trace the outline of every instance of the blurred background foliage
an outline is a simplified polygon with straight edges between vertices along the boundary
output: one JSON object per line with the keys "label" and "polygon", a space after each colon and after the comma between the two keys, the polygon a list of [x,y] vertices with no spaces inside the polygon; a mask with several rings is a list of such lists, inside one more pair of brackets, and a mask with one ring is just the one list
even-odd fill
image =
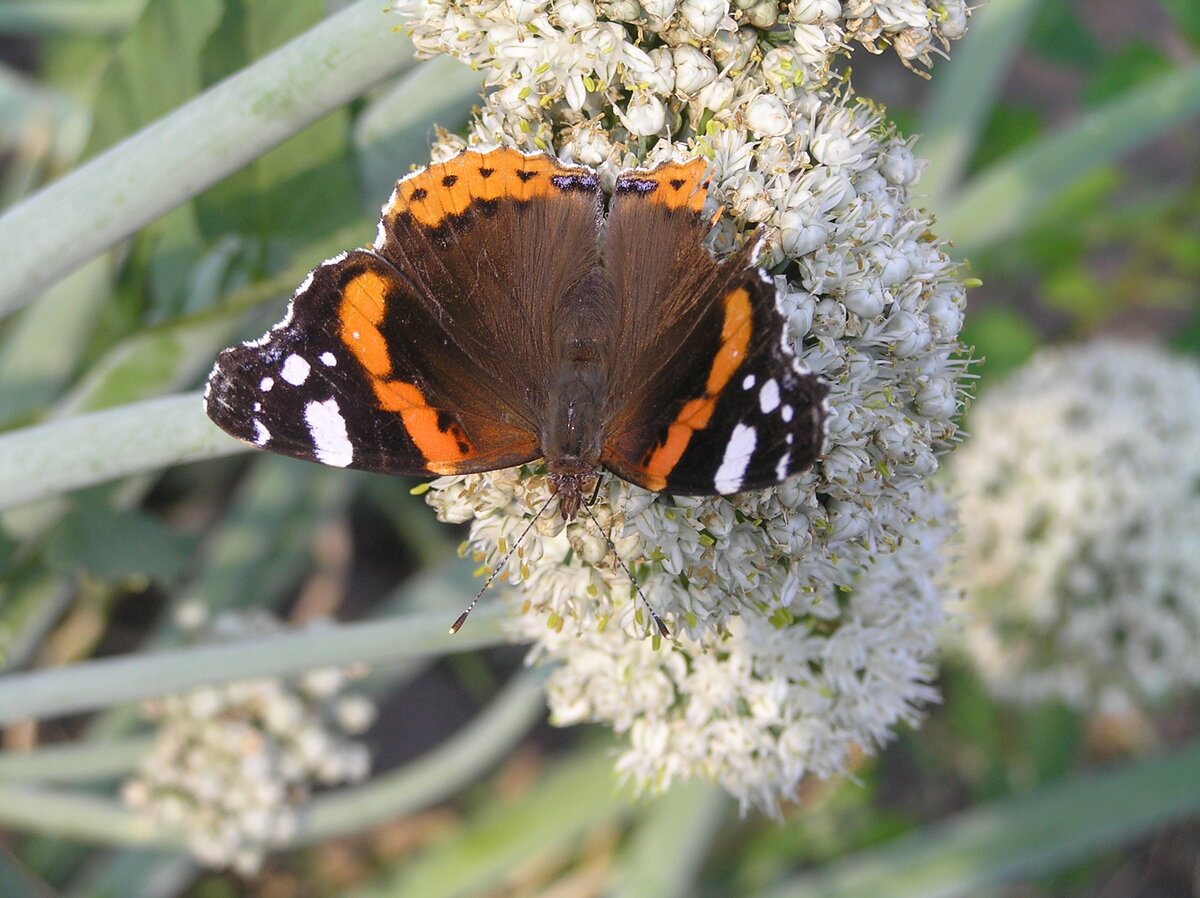
{"label": "blurred background foliage", "polygon": [[[450,622],[473,591],[470,561],[456,558],[461,532],[437,525],[408,482],[241,454],[145,472],[81,489],[63,488],[33,503],[5,502],[0,537],[0,701],[5,714],[0,767],[0,895],[65,896],[582,895],[988,895],[1003,896],[1200,895],[1200,704],[1192,694],[1129,719],[1082,716],[1054,706],[1018,711],[996,705],[966,669],[949,660],[939,679],[945,702],[848,781],[814,784],[780,824],[738,811],[706,786],[679,787],[660,799],[632,803],[614,789],[607,731],[545,726],[535,676],[519,675],[521,650],[506,646],[485,610],[451,651],[404,627],[370,631],[397,646],[365,683],[382,711],[368,737],[378,781],[318,798],[301,848],[276,854],[255,878],[198,870],[168,834],[145,830],[116,800],[116,784],[132,770],[145,737],[128,700],[143,693],[105,678],[108,667],[82,667],[97,696],[54,698],[53,682],[20,677],[108,656],[160,651],[161,665],[134,669],[129,678],[201,683],[169,649],[180,641],[171,613],[188,600],[217,609],[264,605],[296,623],[316,618]],[[855,92],[881,102],[930,162],[927,198],[976,287],[965,332],[982,390],[1044,344],[1108,334],[1152,337],[1200,356],[1200,9],[1193,0],[994,0],[973,19],[973,31],[924,82],[887,55],[853,58]],[[394,48],[391,66],[330,112],[55,282],[0,323],[0,427],[19,437],[32,426],[198,388],[220,347],[264,331],[306,271],[322,258],[369,239],[392,180],[426,161],[433,127],[461,128],[478,90],[475,75],[447,59],[416,65],[377,1],[378,29]],[[323,0],[9,0],[0,6],[0,201],[7,208],[316,26],[332,12]],[[279,83],[272,102],[304,106],[307,87]],[[306,647],[283,647],[279,671],[304,666]],[[72,239],[68,205],[43,226]],[[204,154],[207,135],[200,129],[173,135]],[[32,262],[38,270],[55,271],[54,252]],[[0,243],[0,267],[21,255]]]}

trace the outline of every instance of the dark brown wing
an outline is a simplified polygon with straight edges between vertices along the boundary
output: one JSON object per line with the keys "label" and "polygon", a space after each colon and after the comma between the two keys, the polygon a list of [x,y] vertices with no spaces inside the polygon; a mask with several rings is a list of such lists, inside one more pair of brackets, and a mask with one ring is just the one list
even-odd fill
{"label": "dark brown wing", "polygon": [[488,381],[465,354],[445,351],[454,341],[405,279],[393,266],[369,250],[356,250],[318,266],[297,292],[284,320],[259,340],[226,350],[219,355],[205,394],[206,411],[213,421],[237,438],[274,452],[337,466],[395,474],[442,474],[484,471],[523,463],[541,455],[537,437],[524,412],[507,401],[501,385]]}
{"label": "dark brown wing", "polygon": [[401,180],[383,211],[374,250],[351,251],[318,267],[296,293],[286,318],[260,340],[222,352],[211,376],[205,402],[210,418],[236,437],[274,451],[331,464],[394,473],[464,473],[496,469],[538,458],[556,310],[566,295],[596,267],[599,206],[599,189],[591,169],[566,167],[547,156],[499,149],[483,153],[469,150]]}
{"label": "dark brown wing", "polygon": [[611,203],[602,261],[612,279],[623,325],[605,427],[603,465],[625,479],[650,489],[686,494],[730,493],[777,484],[811,465],[820,451],[824,433],[826,385],[802,368],[784,341],[785,321],[777,306],[773,280],[753,263],[758,240],[719,264],[702,244],[711,227],[704,216],[703,160],[621,174]]}
{"label": "dark brown wing", "polygon": [[601,207],[599,185],[591,168],[564,166],[548,155],[525,155],[513,149],[502,148],[482,153],[470,150],[400,182],[383,214],[375,250],[405,274],[419,294],[431,298],[430,311],[453,337],[453,350],[465,354],[517,404],[539,419],[544,409],[557,337],[554,311],[597,264]]}

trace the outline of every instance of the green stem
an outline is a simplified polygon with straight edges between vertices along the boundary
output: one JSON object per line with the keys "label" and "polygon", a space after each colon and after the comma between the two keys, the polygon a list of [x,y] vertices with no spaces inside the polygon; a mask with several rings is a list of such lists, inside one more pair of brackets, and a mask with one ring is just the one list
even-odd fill
{"label": "green stem", "polygon": [[180,463],[231,454],[248,448],[219,431],[204,415],[199,393],[150,400],[27,428],[0,435],[0,508],[12,507],[127,475]]}
{"label": "green stem", "polygon": [[130,28],[146,0],[9,0],[0,5],[0,33],[29,33],[39,35],[63,34],[76,35],[90,34],[99,35],[120,33]]}
{"label": "green stem", "polygon": [[1020,232],[1031,217],[1052,202],[1059,192],[1089,171],[1119,159],[1121,155],[1147,143],[1166,131],[1181,128],[1200,114],[1200,63],[1173,71],[1131,89],[1094,110],[1064,130],[1039,139],[999,161],[969,182],[953,203],[937,209],[940,232],[953,239],[960,258],[981,251]]}
{"label": "green stem", "polygon": [[164,847],[182,844],[182,835],[166,830],[151,820],[124,808],[112,799],[81,792],[69,792],[55,789],[0,784],[0,823],[7,828],[33,831],[46,835],[88,842]]}
{"label": "green stem", "polygon": [[334,792],[313,802],[297,837],[298,842],[304,844],[356,831],[424,808],[455,793],[497,762],[546,710],[542,686],[546,672],[536,670],[521,673],[465,728],[430,753],[392,772],[355,787]]}
{"label": "green stem", "polygon": [[[95,660],[64,667],[10,674],[0,678],[0,724],[33,717],[50,717],[183,691],[203,684],[291,674],[322,666],[393,661],[472,650],[507,642],[498,624],[507,612],[501,601],[477,609],[461,632],[452,636],[447,632],[452,613],[442,610],[410,614],[386,620],[315,628],[258,639]],[[414,590],[430,589],[449,595],[469,595],[467,565],[457,562],[435,575],[423,578]]]}
{"label": "green stem", "polygon": [[361,0],[63,177],[0,217],[0,245],[5,247],[5,276],[0,283],[0,314],[17,307],[61,277],[336,108],[411,64],[411,45],[393,31],[400,17],[386,15],[380,0]]}
{"label": "green stem", "polygon": [[1029,877],[1077,863],[1101,851],[1125,844],[1156,827],[1195,813],[1200,803],[1200,745],[1173,754],[1145,759],[1110,773],[1081,775],[1033,792],[969,810],[876,847],[853,854],[770,892],[768,898],[918,898],[942,898],[979,894],[987,887],[1019,877]]}
{"label": "green stem", "polygon": [[946,204],[946,195],[963,177],[975,151],[981,131],[1003,84],[1005,75],[1022,44],[1033,17],[1044,0],[1007,0],[1002,3],[987,4],[974,13],[968,35],[955,47],[951,60],[939,64],[933,80],[930,99],[916,131],[922,135],[917,146],[918,154],[930,163],[920,182],[920,190],[928,196],[930,205],[935,209]]}
{"label": "green stem", "polygon": [[112,741],[56,744],[37,748],[28,752],[16,751],[0,752],[0,782],[80,782],[108,779],[125,775],[134,769],[140,759],[149,751],[151,740],[143,738]]}
{"label": "green stem", "polygon": [[722,789],[700,779],[678,783],[646,807],[639,823],[631,835],[616,887],[607,892],[613,898],[685,898],[700,891],[700,874],[721,828],[729,823],[733,802]]}

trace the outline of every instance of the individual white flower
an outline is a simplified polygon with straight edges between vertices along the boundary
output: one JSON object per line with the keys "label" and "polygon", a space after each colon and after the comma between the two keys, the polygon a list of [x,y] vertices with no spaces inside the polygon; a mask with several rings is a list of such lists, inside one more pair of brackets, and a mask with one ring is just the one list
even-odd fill
{"label": "individual white flower", "polygon": [[703,38],[712,36],[727,18],[729,10],[728,0],[682,0],[679,7],[680,17],[695,36]]}
{"label": "individual white flower", "polygon": [[795,0],[790,5],[789,15],[792,21],[799,23],[812,23],[835,20],[840,16],[842,3],[838,0]]}
{"label": "individual white flower", "polygon": [[745,112],[745,124],[757,137],[777,137],[785,135],[791,130],[792,121],[788,111],[782,100],[777,96],[766,94],[754,98],[747,106]]}
{"label": "individual white flower", "polygon": [[[245,875],[256,872],[266,851],[287,843],[296,830],[296,810],[314,786],[362,780],[370,769],[366,749],[344,735],[363,731],[373,717],[373,706],[364,697],[342,693],[348,678],[344,671],[327,668],[289,680],[259,679],[203,688],[147,703],[147,715],[156,726],[153,747],[140,763],[138,775],[125,783],[122,793],[126,803],[165,826],[183,830],[194,858],[207,866],[230,867]],[[281,630],[281,625],[265,617],[254,618],[225,614],[202,631],[203,619],[191,615],[197,638],[232,638]]]}
{"label": "individual white flower", "polygon": [[582,28],[592,25],[597,19],[596,9],[589,0],[556,0],[553,7],[554,13],[560,26],[567,28]]}
{"label": "individual white flower", "polygon": [[666,111],[662,102],[650,92],[636,91],[625,110],[616,109],[620,119],[633,136],[647,136],[659,133],[664,129]]}
{"label": "individual white flower", "polygon": [[698,92],[716,79],[718,74],[716,63],[708,56],[695,47],[685,45],[674,48],[672,52],[675,74],[675,87],[682,95],[689,95]]}
{"label": "individual white flower", "polygon": [[1200,475],[1200,365],[1147,344],[1100,342],[1066,349],[1043,351],[1008,381],[983,392],[970,417],[972,437],[954,459],[954,481],[962,496],[963,538],[961,572],[968,598],[963,651],[998,697],[1018,701],[1060,700],[1082,709],[1161,700],[1178,688],[1200,685]]}

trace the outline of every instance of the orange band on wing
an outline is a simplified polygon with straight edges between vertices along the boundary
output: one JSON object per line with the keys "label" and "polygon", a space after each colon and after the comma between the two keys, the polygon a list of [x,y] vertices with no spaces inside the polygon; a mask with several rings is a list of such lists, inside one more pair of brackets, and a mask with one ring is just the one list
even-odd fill
{"label": "orange band on wing", "polygon": [[684,404],[673,423],[668,427],[667,436],[649,455],[644,466],[648,488],[661,491],[666,485],[667,478],[681,458],[695,432],[707,427],[715,410],[718,397],[744,359],[751,335],[753,311],[748,290],[742,286],[725,295],[721,343],[707,378],[704,397],[693,399]]}
{"label": "orange band on wing", "polygon": [[404,212],[409,212],[418,223],[434,229],[450,216],[463,214],[474,202],[507,199],[525,201],[557,191],[551,179],[552,175],[590,175],[589,170],[562,165],[546,154],[527,156],[516,150],[504,147],[485,152],[467,150],[446,162],[430,164],[426,169],[399,182],[394,200],[384,211],[385,220]]}
{"label": "orange band on wing", "polygon": [[372,384],[381,409],[399,413],[409,436],[425,457],[429,471],[440,474],[450,474],[457,470],[457,464],[469,455],[470,448],[465,435],[456,423],[448,422],[444,430],[439,424],[439,412],[429,405],[419,389],[413,384],[397,380],[374,380]]}
{"label": "orange band on wing", "polygon": [[388,285],[384,277],[373,271],[365,271],[348,282],[344,287],[339,312],[341,339],[353,352],[363,367],[375,377],[383,377],[391,373],[391,361],[386,342],[378,328],[383,318]]}
{"label": "orange band on wing", "polygon": [[471,448],[466,436],[456,422],[448,421],[442,428],[438,410],[430,406],[416,384],[388,378],[393,368],[386,341],[378,326],[383,322],[389,283],[382,275],[368,270],[356,276],[344,286],[339,310],[340,336],[364,368],[381,410],[399,413],[409,437],[425,458],[428,470],[440,474],[454,473],[458,463],[470,454]]}
{"label": "orange band on wing", "polygon": [[665,203],[670,209],[686,208],[695,213],[702,212],[707,192],[702,183],[708,170],[708,164],[704,159],[696,158],[684,163],[671,162],[660,166],[653,170],[653,179],[660,182],[661,188],[654,195],[654,201]]}

